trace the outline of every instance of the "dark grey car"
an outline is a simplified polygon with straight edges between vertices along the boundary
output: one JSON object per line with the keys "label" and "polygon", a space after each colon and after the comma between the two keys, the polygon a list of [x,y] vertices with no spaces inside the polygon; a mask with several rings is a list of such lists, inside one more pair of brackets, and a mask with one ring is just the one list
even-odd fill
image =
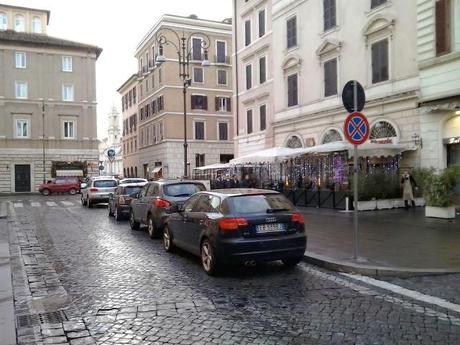
{"label": "dark grey car", "polygon": [[168,215],[165,210],[174,205],[183,205],[186,200],[195,193],[206,190],[206,187],[201,182],[190,180],[160,180],[151,182],[144,186],[134,199],[131,200],[130,221],[131,229],[138,230],[142,224],[147,225],[149,236],[152,238],[160,236],[163,230]]}

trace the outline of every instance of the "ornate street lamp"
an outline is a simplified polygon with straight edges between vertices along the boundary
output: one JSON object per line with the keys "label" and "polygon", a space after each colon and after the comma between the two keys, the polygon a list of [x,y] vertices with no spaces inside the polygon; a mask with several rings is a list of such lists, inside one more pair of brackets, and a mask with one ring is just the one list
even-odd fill
{"label": "ornate street lamp", "polygon": [[[210,39],[206,34],[199,32],[194,32],[187,35],[183,30],[181,37],[176,31],[169,28],[162,28],[156,35],[156,40],[159,45],[158,50],[158,55],[156,59],[156,63],[158,66],[167,61],[163,52],[164,46],[170,44],[175,47],[178,56],[179,72],[179,78],[181,78],[183,85],[183,111],[184,133],[184,177],[188,177],[187,160],[187,148],[188,150],[187,135],[186,108],[186,98],[187,88],[191,85],[190,70],[190,61],[192,60],[193,48],[190,43],[192,37],[200,36],[200,57],[202,57],[201,66],[206,67],[210,65],[208,58],[208,50],[210,43]],[[177,40],[177,42],[168,39],[165,35],[166,32],[171,32]],[[201,56],[201,49],[205,53]]]}

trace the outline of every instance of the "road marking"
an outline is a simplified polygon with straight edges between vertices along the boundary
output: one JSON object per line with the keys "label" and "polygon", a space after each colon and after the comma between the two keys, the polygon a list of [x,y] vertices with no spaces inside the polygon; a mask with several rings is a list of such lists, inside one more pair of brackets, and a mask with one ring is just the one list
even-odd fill
{"label": "road marking", "polygon": [[435,305],[455,312],[460,313],[460,305],[452,303],[444,299],[437,297],[429,295],[424,294],[416,291],[404,288],[400,286],[383,281],[375,279],[365,276],[349,274],[345,273],[340,273],[345,276],[383,289],[420,301],[430,304]]}
{"label": "road marking", "polygon": [[[414,311],[421,314],[436,317],[440,320],[448,322],[460,326],[460,318],[455,317],[442,312],[437,311],[428,307],[414,303],[409,302],[402,299],[381,293],[366,286],[360,285],[347,280],[343,279],[336,275],[324,272],[318,269],[303,263],[302,263],[297,267],[308,273],[317,277],[331,281],[337,284],[351,289],[363,295],[371,296],[378,299],[383,300],[390,303],[399,305],[404,308]],[[341,273],[342,275],[352,279],[358,276]],[[358,279],[358,281],[364,282],[362,279]],[[434,305],[432,302],[424,302]]]}
{"label": "road marking", "polygon": [[23,207],[23,203],[21,202],[17,202],[13,203],[14,207],[17,208],[22,208]]}
{"label": "road marking", "polygon": [[72,206],[75,204],[73,202],[67,201],[61,201],[61,203],[65,206]]}
{"label": "road marking", "polygon": [[46,204],[49,206],[57,206],[57,204],[56,203],[51,201],[47,201]]}
{"label": "road marking", "polygon": [[40,203],[38,202],[31,202],[31,206],[34,207],[39,207],[40,205]]}

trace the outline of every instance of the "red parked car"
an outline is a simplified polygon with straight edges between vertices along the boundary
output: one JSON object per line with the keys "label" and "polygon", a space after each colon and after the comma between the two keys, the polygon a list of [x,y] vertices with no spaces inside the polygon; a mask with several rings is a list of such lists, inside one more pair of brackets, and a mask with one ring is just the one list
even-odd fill
{"label": "red parked car", "polygon": [[40,193],[46,196],[52,193],[68,193],[74,195],[80,192],[80,180],[76,177],[58,177],[53,181],[49,181],[45,184],[40,185],[39,190]]}

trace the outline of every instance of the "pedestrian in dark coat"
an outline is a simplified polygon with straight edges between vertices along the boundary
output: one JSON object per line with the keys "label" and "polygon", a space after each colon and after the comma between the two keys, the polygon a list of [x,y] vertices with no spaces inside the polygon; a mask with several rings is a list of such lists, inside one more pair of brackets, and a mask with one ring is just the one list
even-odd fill
{"label": "pedestrian in dark coat", "polygon": [[244,178],[240,183],[240,187],[243,188],[251,188],[251,182],[248,174],[247,173],[244,177]]}
{"label": "pedestrian in dark coat", "polygon": [[232,177],[231,184],[231,188],[238,188],[240,183],[239,182],[239,181],[236,175],[233,175]]}

